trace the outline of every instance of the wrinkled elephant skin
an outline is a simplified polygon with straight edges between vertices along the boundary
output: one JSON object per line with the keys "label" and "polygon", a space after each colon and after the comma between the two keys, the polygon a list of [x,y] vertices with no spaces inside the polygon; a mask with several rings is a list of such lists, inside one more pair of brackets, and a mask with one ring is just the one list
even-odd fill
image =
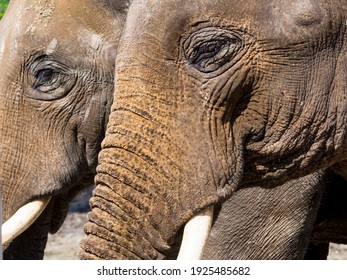
{"label": "wrinkled elephant skin", "polygon": [[345,181],[334,172],[328,171],[320,171],[286,183],[275,188],[267,188],[254,186],[237,190],[227,201],[217,207],[215,222],[211,231],[209,240],[205,247],[204,254],[204,259],[326,259],[328,255],[330,242],[347,244],[347,233],[346,229],[347,217],[347,208],[344,202],[347,197],[347,190]]}
{"label": "wrinkled elephant skin", "polygon": [[97,158],[113,98],[114,67],[116,51],[127,8],[126,1],[103,1],[87,0],[82,2],[77,0],[49,1],[25,0],[12,0],[5,15],[0,24],[0,148],[1,162],[0,181],[3,203],[3,222],[7,221],[19,208],[38,198],[52,197],[48,206],[34,224],[21,235],[5,246],[4,257],[8,259],[42,259],[48,232],[56,232],[65,218],[69,201],[83,186],[92,184],[97,162]]}
{"label": "wrinkled elephant skin", "polygon": [[347,149],[346,56],[346,1],[281,0],[263,1],[232,1],[134,0],[130,7],[116,58],[115,89],[114,101],[105,139],[99,157],[96,180],[97,186],[91,201],[92,211],[85,229],[88,236],[82,243],[81,257],[88,259],[161,259],[170,256],[185,223],[202,210],[223,202],[239,189],[252,186],[272,188],[335,165],[341,175],[346,168]]}

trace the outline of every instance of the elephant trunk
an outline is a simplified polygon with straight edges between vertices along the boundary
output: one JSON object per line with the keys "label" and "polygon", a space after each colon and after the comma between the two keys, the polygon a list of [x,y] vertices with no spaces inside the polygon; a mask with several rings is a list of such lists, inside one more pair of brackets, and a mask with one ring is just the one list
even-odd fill
{"label": "elephant trunk", "polygon": [[[89,237],[81,242],[81,246],[84,251],[79,254],[82,259],[158,259],[162,258],[161,252],[165,252],[169,247],[157,231],[144,211],[145,205],[151,198],[139,190],[134,192],[126,182],[126,178],[121,178],[114,174],[112,175],[100,174],[97,179],[98,184],[94,192],[90,203],[92,210],[88,216],[90,222],[86,224],[84,230]],[[108,248],[107,252],[104,248]]]}
{"label": "elephant trunk", "polygon": [[[130,259],[134,260],[139,259],[163,259],[167,255],[171,248],[162,237],[158,231],[151,224],[150,220],[142,216],[147,214],[141,212],[137,206],[128,200],[130,197],[125,198],[118,195],[112,190],[108,186],[99,184],[90,203],[93,210],[88,216],[90,222],[85,225],[85,231],[89,237],[81,242],[81,246],[84,251],[79,254],[82,259]],[[185,226],[181,246],[177,258],[178,260],[201,259],[203,251],[208,239],[212,224],[213,216],[213,205],[208,208],[200,212],[189,220]]]}
{"label": "elephant trunk", "polygon": [[[89,214],[89,223],[84,227],[88,237],[81,244],[83,251],[79,256],[83,259],[164,259],[171,250],[171,246],[175,243],[176,234],[189,219],[206,207],[204,203],[209,202],[201,193],[208,186],[204,185],[199,189],[187,188],[188,180],[181,177],[184,169],[175,165],[173,161],[168,167],[164,162],[168,158],[162,159],[164,153],[153,152],[155,146],[143,145],[143,140],[137,145],[135,144],[141,136],[136,130],[137,121],[129,121],[127,128],[117,125],[117,127],[110,127],[109,131],[114,131],[108,134],[103,144],[103,149],[99,156],[100,163],[97,169],[96,186],[90,203],[92,210]],[[117,117],[122,118],[123,114],[113,114],[112,121]],[[211,225],[212,215],[207,216],[207,224]],[[181,253],[182,258],[192,258],[185,253]],[[205,232],[205,240],[208,235],[208,228]],[[151,141],[157,142],[154,136]],[[195,181],[193,175],[190,180]],[[196,246],[203,248],[203,244]],[[192,173],[196,170],[192,167]]]}
{"label": "elephant trunk", "polygon": [[[146,142],[143,130],[151,129],[143,126],[141,130],[137,125],[140,121],[138,116],[133,114],[121,107],[122,103],[118,101],[118,107],[111,117],[113,122],[118,124],[109,127],[108,134],[103,144],[103,149],[99,156],[99,166],[97,167],[96,186],[90,203],[92,210],[89,214],[89,223],[84,227],[88,238],[80,243],[84,251],[79,255],[83,259],[162,259],[166,251],[170,248],[166,239],[160,232],[159,227],[170,229],[174,227],[174,222],[166,217],[172,216],[171,210],[166,201],[166,194],[161,192],[160,185],[164,184],[165,178],[164,171],[158,172],[159,165],[151,149],[146,149],[146,145],[137,145],[137,141]],[[120,123],[124,118],[128,120],[127,126]],[[158,208],[160,212],[152,211]],[[106,252],[104,248],[109,248]]]}
{"label": "elephant trunk", "polygon": [[[176,235],[192,217],[215,203],[219,199],[213,188],[215,186],[207,155],[205,143],[201,139],[201,132],[187,122],[182,121],[182,116],[175,116],[174,104],[169,101],[159,100],[154,101],[152,95],[132,90],[123,91],[122,83],[118,82],[117,98],[111,114],[106,137],[102,145],[102,150],[99,155],[99,164],[97,168],[96,185],[91,202],[92,211],[89,215],[90,222],[84,228],[88,236],[81,244],[83,251],[79,256],[83,259],[159,259],[166,258],[176,240]],[[185,135],[176,133],[178,125],[184,128]],[[166,90],[165,95],[170,96],[170,92]],[[192,132],[194,137],[186,136]],[[145,107],[148,111],[140,110]]]}

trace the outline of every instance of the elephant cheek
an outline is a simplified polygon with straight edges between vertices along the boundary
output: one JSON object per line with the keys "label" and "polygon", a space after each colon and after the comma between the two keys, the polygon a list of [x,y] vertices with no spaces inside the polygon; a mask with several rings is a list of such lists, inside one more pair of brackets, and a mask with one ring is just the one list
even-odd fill
{"label": "elephant cheek", "polygon": [[85,149],[85,154],[87,163],[90,170],[94,173],[97,163],[98,153],[100,152],[102,139],[104,138],[105,134],[105,130],[110,106],[111,108],[112,99],[106,94],[109,92],[113,92],[113,87],[107,85],[107,90],[102,91],[100,95],[93,96],[89,102],[85,115],[78,128],[76,128],[80,130],[80,137],[79,142],[80,146]]}

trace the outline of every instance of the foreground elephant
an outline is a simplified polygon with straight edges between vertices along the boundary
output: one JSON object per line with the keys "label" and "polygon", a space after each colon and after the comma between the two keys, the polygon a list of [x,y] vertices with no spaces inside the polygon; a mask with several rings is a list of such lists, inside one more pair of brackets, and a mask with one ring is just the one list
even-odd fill
{"label": "foreground elephant", "polygon": [[[117,45],[126,14],[127,0],[107,1],[85,0],[81,8],[81,1],[73,0],[56,1],[12,0],[0,25],[0,158],[0,183],[3,201],[3,240],[5,244],[4,259],[42,259],[48,232],[55,233],[64,221],[68,208],[68,203],[81,188],[92,183],[100,147],[113,98],[114,65]],[[23,225],[17,216],[22,212],[27,216],[30,210],[33,218]],[[8,229],[13,223],[18,231],[14,233]]]}
{"label": "foreground elephant", "polygon": [[[198,220],[205,220],[204,229],[195,229],[195,233],[207,238],[214,208],[232,196],[235,191],[249,187],[262,188],[291,187],[290,179],[305,180],[304,176],[313,176],[313,184],[308,187],[315,217],[322,190],[319,181],[314,182],[315,174],[329,168],[334,176],[340,176],[344,184],[347,177],[346,27],[347,1],[280,0],[266,1],[202,1],[164,0],[158,1],[134,0],[129,10],[116,61],[115,98],[106,137],[99,158],[96,180],[97,186],[91,200],[92,211],[85,229],[88,236],[82,243],[81,257],[87,259],[107,258],[124,259],[154,259],[170,257],[185,225],[187,229]],[[187,255],[184,250],[180,254],[183,258],[202,257],[205,240],[196,245],[200,250]],[[304,191],[292,193],[293,204],[300,204]],[[303,232],[304,248],[312,229],[311,221]],[[310,204],[302,207],[307,211],[306,220],[310,215]],[[288,211],[284,216],[291,217],[291,208],[280,208]],[[304,257],[302,252],[298,255],[286,255],[295,258]],[[290,223],[284,229],[292,230]],[[190,242],[189,235],[182,240]]]}

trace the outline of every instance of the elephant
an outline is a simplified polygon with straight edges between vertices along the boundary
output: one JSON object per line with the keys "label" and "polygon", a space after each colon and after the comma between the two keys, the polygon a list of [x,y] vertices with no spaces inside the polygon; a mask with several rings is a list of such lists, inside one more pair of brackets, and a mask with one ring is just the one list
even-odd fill
{"label": "elephant", "polygon": [[84,0],[81,8],[81,1],[74,0],[48,1],[26,0],[12,0],[0,25],[0,62],[2,66],[0,70],[0,150],[1,160],[0,182],[2,198],[3,221],[2,232],[5,259],[43,259],[48,233],[55,233],[61,226],[67,214],[69,201],[84,187],[92,185],[97,163],[97,157],[105,131],[111,105],[113,101],[113,87],[116,51],[127,11],[128,1],[123,0],[109,1]]}
{"label": "elephant", "polygon": [[[54,198],[54,206],[52,206],[52,202],[48,205],[48,209],[39,218],[29,230],[19,237],[18,236],[15,240],[6,251],[5,258],[42,258],[44,245],[46,241],[45,240],[48,230],[55,232],[60,226],[63,221],[66,214],[67,205],[69,201],[80,188],[80,185],[88,184],[91,180],[88,178],[83,178],[83,184],[78,183],[77,185],[71,183]],[[257,258],[270,258],[266,255],[258,255],[252,250],[249,255],[245,256],[243,251],[243,255],[241,255],[235,251],[234,255],[230,255],[229,251],[226,256],[224,252],[222,252],[222,257],[218,255],[219,253],[214,246],[213,238],[220,240],[223,228],[219,230],[219,226],[214,225],[212,233],[210,237],[211,241],[207,245],[206,250],[213,252],[215,258],[230,258],[234,257]],[[236,194],[229,199],[229,200],[222,205],[222,209],[218,215],[218,219],[219,223],[223,223],[223,217],[227,218],[228,215],[224,216],[223,211],[229,212],[228,208],[230,204],[232,209],[235,205],[236,201],[251,197],[242,189],[234,193]],[[89,131],[85,131],[92,127],[97,130],[99,134],[95,133],[93,137],[99,139],[94,142],[100,142],[104,135],[103,128],[105,124],[105,121],[101,121],[96,123],[91,121],[88,125],[82,125],[79,131],[80,135],[85,135]],[[22,176],[21,173],[23,169],[18,162],[18,158],[13,158],[10,166],[7,166],[8,170],[2,171],[2,173],[8,172],[9,169],[11,166],[11,173]],[[57,130],[63,130],[67,128],[66,123],[63,121],[58,124],[45,123],[41,124],[42,131],[46,131],[48,127],[53,126]],[[245,216],[239,214],[246,208],[244,204],[241,208],[236,211],[234,210],[235,215],[233,216],[237,218],[233,220],[236,226],[233,228],[237,228],[241,221],[245,221]],[[107,119],[107,113],[109,110],[109,104],[111,103],[112,97],[109,93],[114,89],[110,86],[105,89],[104,93],[111,100],[105,104],[105,108],[102,108],[101,111],[105,110],[104,117],[102,118]],[[126,7],[126,3],[123,3],[119,0],[113,8],[118,12],[115,15],[124,17],[124,11]],[[315,207],[311,208],[310,218],[308,222],[312,227],[313,216],[315,218],[315,213],[318,205],[319,199],[312,199],[315,203]],[[50,33],[49,34],[50,38],[45,39],[48,43],[51,38],[53,40],[56,33],[52,32],[58,26],[56,25],[47,24],[47,29]],[[14,103],[10,103],[12,99],[7,105],[3,107],[3,112],[1,113],[7,112],[10,110],[18,110],[19,106]],[[99,144],[92,146],[89,151],[89,155],[93,154],[92,155],[93,161],[96,161],[96,155],[99,149]],[[72,53],[77,50],[73,49],[72,48],[71,52],[64,53],[64,51],[69,50],[68,48],[66,49],[62,49],[59,58],[61,60],[63,56],[67,56],[64,58],[71,59]],[[111,54],[111,58],[106,62],[112,62],[114,59],[114,55],[116,47],[116,43],[111,43],[115,45],[111,48],[106,50],[107,55]],[[259,188],[253,187],[252,189],[250,188],[246,189],[251,192],[252,201],[257,197],[257,191],[263,192],[263,190]],[[42,235],[42,240],[38,243],[34,243],[34,241],[27,242],[33,237],[30,237],[37,234]],[[78,137],[73,138],[63,139],[70,145],[78,145],[77,140]],[[302,181],[306,182],[307,179],[301,180],[290,182],[291,185],[295,185],[300,190]],[[39,36],[36,35],[36,40],[28,41],[27,46],[37,47],[37,40]],[[28,28],[32,29],[33,27],[31,24],[29,28],[26,24],[28,23],[21,23],[27,28],[23,28],[15,35],[22,34],[23,30],[28,30]],[[99,68],[101,64],[105,66],[104,60],[100,59],[96,59],[94,62]],[[88,55],[90,56],[99,55],[99,50],[94,48]],[[112,77],[113,73],[112,67],[114,67],[113,63],[109,63],[107,70]],[[87,114],[86,109],[88,112],[88,107],[86,106],[79,110],[79,115]],[[286,252],[279,252],[276,257],[280,256],[292,258],[294,256],[286,254]],[[119,22],[122,21],[118,18],[114,24],[115,30],[119,30]],[[4,182],[1,186],[5,186],[4,191],[8,185],[7,181],[9,177],[4,177]],[[69,5],[65,5],[65,9],[72,10],[77,7],[75,6],[71,7],[71,2]],[[11,209],[12,205],[6,205],[5,210],[14,212],[16,210]],[[66,166],[66,167],[74,169],[80,167],[73,165],[77,162],[71,164]],[[24,83],[20,80],[13,82],[13,84],[19,84],[22,88]],[[35,117],[35,110],[28,110],[28,116],[32,116],[32,113]],[[251,231],[246,230],[241,232],[242,235],[246,236],[246,234],[250,235]],[[70,105],[70,108],[74,106],[79,102],[83,103],[83,101],[79,101],[75,99],[73,104]],[[17,138],[13,137],[8,141],[12,141],[18,145]],[[8,44],[8,40],[6,43],[4,40],[8,34],[2,32],[3,36],[4,44]],[[87,81],[83,80],[79,80],[80,83],[82,83],[81,87],[90,80],[87,79]],[[9,155],[7,160],[13,157],[17,156],[15,152]],[[27,247],[28,243],[31,249],[35,247],[34,253],[29,251]],[[93,73],[87,65],[86,68],[91,71],[90,74],[92,76],[97,76],[97,73]],[[71,43],[71,38],[64,38],[65,42]],[[26,166],[31,168],[32,162],[27,161]],[[94,173],[94,169],[88,166],[87,171],[90,168],[91,175]],[[47,182],[52,179],[48,176],[42,182]],[[7,139],[8,135],[4,133],[5,134],[1,134],[3,139]],[[86,22],[79,22],[79,26],[86,24],[88,25],[88,21]],[[302,254],[305,250],[305,245],[300,247]],[[235,242],[240,242],[238,237],[231,244],[238,244]],[[237,230],[235,238],[236,237],[240,236],[240,230]],[[3,151],[7,151],[8,147],[2,145]],[[61,155],[62,159],[66,160],[67,154]],[[33,137],[26,140],[33,141],[38,140]],[[21,171],[15,171],[14,168],[18,168],[18,166],[21,167]],[[43,188],[45,187],[44,183],[40,183],[42,184],[36,186]],[[86,169],[80,168],[78,172],[84,172]],[[101,99],[97,99],[93,105],[98,105],[97,103]],[[16,9],[18,8],[22,9],[24,8],[16,4]],[[60,176],[68,176],[63,171]],[[267,197],[267,201],[271,204],[270,199],[272,197]],[[47,213],[47,211],[55,211],[54,214]],[[304,236],[305,241],[307,244],[307,236]],[[9,14],[14,13],[14,9],[9,12]],[[1,132],[6,132],[3,126]],[[47,223],[48,219],[50,224],[48,229]],[[283,193],[282,190],[280,194],[287,195],[287,193]],[[296,189],[292,186],[291,192]],[[41,226],[42,222],[46,224],[45,226]],[[231,238],[229,235],[228,240],[230,243]],[[4,100],[9,100],[6,95]],[[277,192],[278,191],[284,188],[277,188]],[[21,194],[27,195],[22,190]],[[16,199],[20,196],[17,192]],[[39,149],[33,151],[39,153]],[[68,187],[69,189],[68,193],[65,192]],[[252,222],[252,220],[248,218],[248,222]],[[39,191],[42,189],[39,188],[35,191]],[[117,39],[120,34],[116,34]],[[256,246],[261,246],[258,242]],[[53,17],[52,21],[57,18]],[[27,5],[30,1],[27,1],[26,4]],[[89,39],[88,35],[85,39]],[[95,67],[91,70],[95,71]],[[50,208],[54,207],[54,210],[50,209]],[[263,216],[263,220],[265,220],[265,216]],[[317,177],[313,176],[314,180]],[[37,9],[41,12],[43,10]],[[10,181],[14,179],[11,177]],[[309,197],[311,195],[308,191]],[[28,136],[31,137],[32,133]],[[26,8],[30,7],[30,4]],[[56,38],[60,38],[57,35]],[[36,158],[39,155],[35,155]],[[38,251],[37,248],[41,248]],[[23,249],[25,253],[23,255]],[[24,122],[20,123],[23,125]],[[106,42],[101,42],[103,44]],[[28,201],[32,199],[31,197]],[[109,17],[106,19],[109,20]],[[36,6],[38,7],[38,3]],[[108,82],[112,80],[110,79]],[[0,114],[3,116],[4,114]],[[268,250],[264,250],[267,252]],[[94,90],[97,91],[98,89]],[[108,41],[106,43],[110,42]]]}
{"label": "elephant", "polygon": [[[82,259],[158,259],[233,258],[245,240],[239,235],[214,233],[215,226],[221,228],[228,222],[235,227],[245,228],[248,236],[252,239],[252,233],[263,236],[262,242],[250,240],[252,249],[240,257],[252,257],[259,244],[289,245],[287,251],[267,255],[256,254],[253,258],[305,258],[305,252],[292,253],[300,247],[325,255],[327,238],[318,238],[328,226],[324,221],[329,207],[318,210],[317,204],[324,203],[324,192],[346,185],[347,173],[346,31],[347,1],[297,0],[246,1],[224,0],[209,1],[157,0],[133,0],[128,11],[116,58],[114,99],[95,177],[96,188],[90,201],[89,221],[85,226],[86,238],[80,242],[82,249],[79,254]],[[252,219],[232,221],[232,212],[250,214]],[[267,228],[249,229],[256,218],[269,223]],[[226,246],[236,240],[237,244],[230,247],[235,253],[222,252]],[[313,216],[320,223],[313,225]],[[341,233],[341,240],[346,231],[346,227]]]}

